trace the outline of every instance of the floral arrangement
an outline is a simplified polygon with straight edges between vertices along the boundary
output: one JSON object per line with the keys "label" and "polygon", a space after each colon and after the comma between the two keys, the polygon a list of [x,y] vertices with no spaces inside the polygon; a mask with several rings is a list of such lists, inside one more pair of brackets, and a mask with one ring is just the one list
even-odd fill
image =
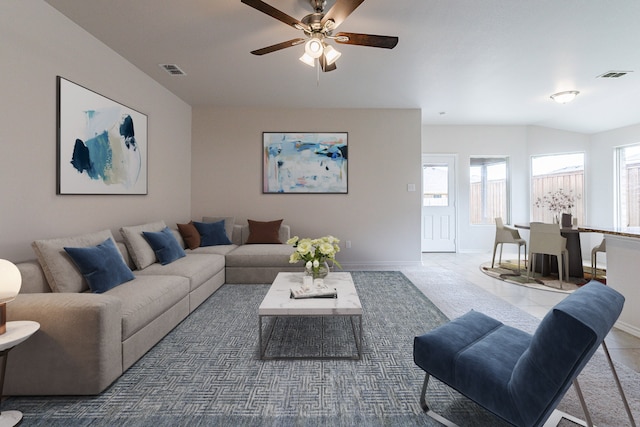
{"label": "floral arrangement", "polygon": [[289,262],[294,263],[301,261],[305,261],[305,269],[310,272],[315,276],[319,275],[320,270],[325,264],[329,260],[336,265],[341,268],[340,264],[335,259],[335,255],[340,251],[339,240],[331,235],[315,239],[306,238],[300,239],[297,235],[287,241],[287,243],[297,249],[291,254]]}
{"label": "floral arrangement", "polygon": [[535,207],[545,207],[556,215],[560,215],[562,213],[569,213],[571,209],[575,206],[576,197],[571,189],[567,195],[561,188],[553,192],[549,192],[542,198],[538,197],[535,203]]}

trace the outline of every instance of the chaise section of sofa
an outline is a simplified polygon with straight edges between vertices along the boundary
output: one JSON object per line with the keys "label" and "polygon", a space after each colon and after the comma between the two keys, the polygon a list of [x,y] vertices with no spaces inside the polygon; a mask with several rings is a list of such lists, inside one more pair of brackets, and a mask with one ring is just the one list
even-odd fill
{"label": "chaise section of sofa", "polygon": [[226,283],[235,284],[259,284],[272,283],[279,272],[288,271],[302,271],[303,266],[289,263],[290,257],[294,250],[293,246],[285,244],[290,237],[290,226],[282,224],[279,230],[279,239],[282,244],[271,244],[267,243],[247,244],[250,232],[248,225],[235,225],[234,232],[235,239],[239,239],[240,245],[225,255],[226,269]]}

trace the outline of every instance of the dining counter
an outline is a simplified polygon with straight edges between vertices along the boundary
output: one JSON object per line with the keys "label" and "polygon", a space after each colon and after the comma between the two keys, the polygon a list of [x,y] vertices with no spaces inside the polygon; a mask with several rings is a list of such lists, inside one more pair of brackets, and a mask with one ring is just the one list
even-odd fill
{"label": "dining counter", "polygon": [[615,289],[624,295],[626,301],[621,315],[615,326],[635,336],[640,337],[640,235],[640,227],[595,227],[586,225],[578,227],[579,232],[590,232],[603,234],[606,242],[606,253],[607,265],[606,269],[607,285]]}
{"label": "dining counter", "polygon": [[586,226],[578,226],[577,230],[581,232],[588,232],[601,233],[606,235],[619,236],[633,238],[640,238],[640,227],[600,227],[590,226],[584,225]]}

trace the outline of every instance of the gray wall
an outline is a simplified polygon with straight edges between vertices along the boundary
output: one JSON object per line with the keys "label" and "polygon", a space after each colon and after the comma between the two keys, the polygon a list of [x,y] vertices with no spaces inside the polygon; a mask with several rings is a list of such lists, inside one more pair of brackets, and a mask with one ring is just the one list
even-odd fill
{"label": "gray wall", "polygon": [[[192,214],[195,220],[204,215],[234,215],[237,221],[246,223],[246,219],[263,220],[283,219],[299,237],[318,237],[331,233],[343,241],[339,260],[345,264],[383,265],[389,263],[415,263],[420,261],[421,114],[419,110],[331,109],[316,110],[231,108],[198,108],[193,110],[192,173]],[[333,195],[323,194],[262,194],[262,135],[263,131],[282,132],[348,132],[348,194]],[[417,191],[408,193],[407,186],[415,183]],[[352,242],[352,249],[345,248],[346,239]]]}
{"label": "gray wall", "polygon": [[[3,0],[0,4],[0,56],[3,66],[0,88],[2,99],[0,113],[0,258],[7,258],[15,262],[35,257],[29,243],[36,239],[63,236],[110,228],[117,238],[119,226],[163,218],[168,221],[184,220],[190,217],[191,183],[191,107],[172,94],[44,2],[37,0]],[[148,115],[148,196],[56,196],[56,78],[57,74]]]}

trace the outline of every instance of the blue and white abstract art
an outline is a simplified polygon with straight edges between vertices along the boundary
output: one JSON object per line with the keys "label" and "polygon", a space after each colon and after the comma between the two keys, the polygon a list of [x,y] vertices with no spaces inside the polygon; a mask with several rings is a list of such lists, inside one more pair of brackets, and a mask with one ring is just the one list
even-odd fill
{"label": "blue and white abstract art", "polygon": [[147,194],[147,119],[145,115],[58,76],[58,194]]}
{"label": "blue and white abstract art", "polygon": [[263,193],[348,193],[347,181],[348,161],[348,133],[277,133],[263,132]]}

